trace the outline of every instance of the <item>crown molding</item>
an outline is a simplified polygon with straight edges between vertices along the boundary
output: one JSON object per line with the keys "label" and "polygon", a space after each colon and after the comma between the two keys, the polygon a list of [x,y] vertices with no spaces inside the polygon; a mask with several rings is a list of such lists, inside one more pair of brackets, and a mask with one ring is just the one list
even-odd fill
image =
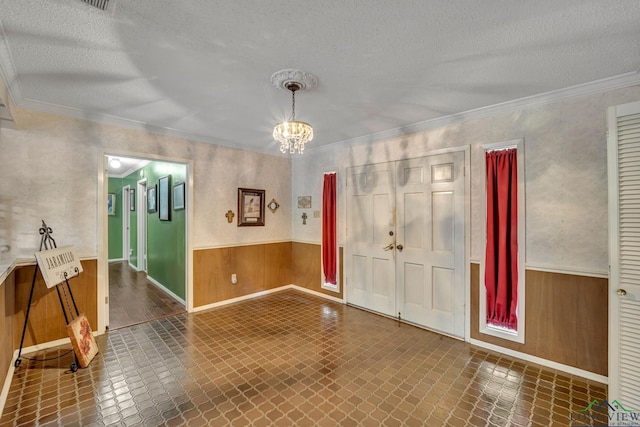
{"label": "crown molding", "polygon": [[87,112],[76,108],[29,99],[24,99],[19,103],[14,103],[21,108],[47,113],[109,125],[161,135],[199,142],[245,151],[255,152],[276,157],[288,157],[274,151],[274,147],[278,151],[274,141],[273,147],[266,144],[264,149],[250,149],[243,147],[232,141],[208,137],[203,135],[186,132],[176,129],[157,126],[148,124],[144,122],[124,118],[106,114],[100,114]]}
{"label": "crown molding", "polygon": [[[23,99],[22,95],[16,76],[17,75],[14,61],[7,43],[7,39],[2,20],[0,20],[0,77],[12,101],[14,106],[19,106],[19,104]],[[8,103],[10,100],[4,100]]]}
{"label": "crown molding", "polygon": [[338,141],[320,146],[309,146],[306,151],[313,151],[327,149],[337,144],[346,145],[356,145],[370,143],[403,136],[462,122],[514,112],[522,109],[551,104],[559,101],[597,94],[622,88],[640,85],[640,70],[633,72],[548,92],[467,111],[411,124],[396,128],[359,137]]}

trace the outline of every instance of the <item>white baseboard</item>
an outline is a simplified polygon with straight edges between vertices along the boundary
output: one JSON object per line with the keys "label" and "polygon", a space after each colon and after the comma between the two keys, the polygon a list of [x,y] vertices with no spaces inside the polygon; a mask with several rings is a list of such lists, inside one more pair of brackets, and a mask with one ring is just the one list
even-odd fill
{"label": "white baseboard", "polygon": [[15,369],[14,365],[14,361],[17,356],[17,350],[12,359],[8,369],[2,390],[0,394],[0,419],[2,416],[3,412],[6,402],[10,388]]}
{"label": "white baseboard", "polygon": [[147,274],[147,279],[158,288],[182,304],[186,306],[186,304],[185,300],[181,298],[177,295],[171,291],[158,281],[156,280],[152,277],[148,275]]}
{"label": "white baseboard", "polygon": [[292,284],[291,284],[263,291],[261,291],[250,294],[213,303],[202,306],[195,307],[192,312],[197,312],[238,302],[254,298],[289,289],[293,289],[331,300],[332,301],[344,304],[344,300],[328,295],[315,291]]}
{"label": "white baseboard", "polygon": [[122,258],[116,258],[114,259],[108,259],[108,263],[111,263],[123,261],[126,259]]}
{"label": "white baseboard", "polygon": [[534,363],[584,378],[602,383],[608,385],[608,377],[556,362],[528,354],[505,348],[478,340],[471,338],[468,343],[490,350],[528,361]]}
{"label": "white baseboard", "polygon": [[290,285],[285,286],[276,288],[257,292],[242,296],[225,300],[212,303],[202,306],[194,307],[193,312],[197,312],[230,304],[259,297],[283,290],[289,287]]}
{"label": "white baseboard", "polygon": [[284,288],[289,288],[298,290],[304,292],[336,302],[343,304],[346,302],[342,299],[329,295],[312,290],[292,284],[287,286]]}

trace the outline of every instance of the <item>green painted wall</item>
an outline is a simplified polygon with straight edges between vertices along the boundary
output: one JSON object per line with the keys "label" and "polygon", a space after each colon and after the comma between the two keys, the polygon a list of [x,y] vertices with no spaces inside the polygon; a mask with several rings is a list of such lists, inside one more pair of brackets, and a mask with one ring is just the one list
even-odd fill
{"label": "green painted wall", "polygon": [[123,226],[122,209],[122,178],[108,178],[108,193],[112,193],[116,194],[116,198],[115,215],[108,215],[108,259],[122,259],[123,255],[122,226]]}
{"label": "green painted wall", "polygon": [[[186,210],[173,211],[173,186],[186,180],[186,165],[160,162],[153,162],[124,178],[122,186],[130,185],[132,189],[137,189],[137,182],[142,179],[147,178],[147,189],[158,184],[159,178],[170,175],[169,192],[170,221],[159,221],[159,212],[147,213],[147,207],[136,206],[136,210],[130,213],[131,224],[130,229],[131,246],[133,250],[130,261],[133,265],[138,266],[137,241],[137,215],[142,214],[147,215],[147,265],[148,275],[179,297],[185,300],[186,294],[186,285],[185,281],[186,267]],[[159,189],[156,199],[160,199]],[[190,201],[186,199],[187,208]]]}

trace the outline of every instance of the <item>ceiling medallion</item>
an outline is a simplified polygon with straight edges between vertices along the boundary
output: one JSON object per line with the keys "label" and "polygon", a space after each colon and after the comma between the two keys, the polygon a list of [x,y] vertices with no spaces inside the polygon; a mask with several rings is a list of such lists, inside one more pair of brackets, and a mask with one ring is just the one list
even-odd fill
{"label": "ceiling medallion", "polygon": [[274,73],[271,78],[272,84],[277,88],[291,91],[292,97],[292,111],[291,120],[280,123],[275,126],[273,132],[273,136],[276,141],[280,142],[280,151],[285,154],[287,151],[291,154],[297,152],[302,155],[305,143],[312,141],[313,137],[313,128],[307,123],[295,120],[295,95],[296,91],[307,90],[315,86],[318,80],[311,74],[300,70],[292,69],[285,69]]}

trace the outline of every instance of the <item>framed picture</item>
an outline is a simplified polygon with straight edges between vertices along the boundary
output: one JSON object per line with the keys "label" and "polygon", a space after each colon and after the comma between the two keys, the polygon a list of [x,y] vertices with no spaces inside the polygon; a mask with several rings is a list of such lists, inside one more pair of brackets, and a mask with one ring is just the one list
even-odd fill
{"label": "framed picture", "polygon": [[170,176],[166,176],[159,179],[158,190],[158,203],[159,219],[165,221],[170,221],[170,194],[169,190],[170,184]]}
{"label": "framed picture", "polygon": [[147,209],[148,213],[153,213],[157,212],[157,187],[158,186],[154,185],[147,188]]}
{"label": "framed picture", "polygon": [[173,209],[176,211],[185,209],[185,183],[183,182],[173,186]]}
{"label": "framed picture", "polygon": [[135,189],[131,189],[129,190],[130,206],[130,211],[135,211],[135,200],[136,202],[135,193]]}
{"label": "framed picture", "polygon": [[107,198],[107,211],[108,215],[116,215],[116,194],[114,193],[108,193]]}
{"label": "framed picture", "polygon": [[301,209],[310,209],[311,207],[311,196],[298,196],[298,208]]}
{"label": "framed picture", "polygon": [[264,226],[265,202],[265,190],[260,190],[240,188],[238,190],[238,226]]}

